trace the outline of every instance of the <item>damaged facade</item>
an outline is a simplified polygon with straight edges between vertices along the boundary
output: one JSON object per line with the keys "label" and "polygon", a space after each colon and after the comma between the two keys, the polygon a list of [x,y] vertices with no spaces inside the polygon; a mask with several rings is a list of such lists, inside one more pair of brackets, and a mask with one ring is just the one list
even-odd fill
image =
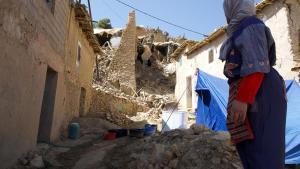
{"label": "damaged facade", "polygon": [[[169,67],[171,54],[181,45],[171,40],[167,33],[157,29],[144,28],[136,25],[135,17],[135,13],[133,12],[129,14],[129,20],[126,29],[95,29],[96,35],[105,54],[97,59],[99,65],[98,70],[100,74],[100,79],[96,80],[94,77],[95,83],[99,85],[107,85],[123,92],[127,95],[136,95],[141,91],[146,91],[147,93],[164,94],[169,94],[173,93],[175,85],[175,72],[165,71],[166,68]],[[119,43],[115,40],[119,38]]]}
{"label": "damaged facade", "polygon": [[[285,79],[299,79],[300,47],[300,24],[298,16],[300,15],[300,2],[297,0],[265,0],[257,5],[257,14],[266,24],[270,28],[275,40],[277,48],[277,64],[275,67]],[[225,28],[219,28],[208,37],[190,48],[183,45],[177,50],[173,56],[176,60],[176,76],[177,80],[175,94],[178,101],[183,93],[183,97],[180,101],[178,109],[195,111],[197,107],[197,97],[194,87],[196,85],[197,77],[195,74],[197,68],[214,76],[225,79],[223,72],[223,68],[224,64],[218,59],[221,46],[226,38],[226,33]],[[187,92],[184,91],[188,88]]]}
{"label": "damaged facade", "polygon": [[15,162],[24,153],[34,148],[37,142],[51,142],[59,138],[67,123],[73,117],[79,115],[79,111],[82,115],[89,109],[90,88],[91,88],[93,68],[96,54],[102,50],[97,46],[97,42],[91,33],[84,26],[81,19],[78,15],[78,5],[65,0],[49,1],[44,0],[34,1],[21,1],[13,0],[11,1],[1,1],[0,12],[0,26],[1,30],[0,35],[1,57],[0,70],[0,91],[1,95],[0,102],[1,111],[0,120],[0,151],[0,161],[1,167],[6,168]]}

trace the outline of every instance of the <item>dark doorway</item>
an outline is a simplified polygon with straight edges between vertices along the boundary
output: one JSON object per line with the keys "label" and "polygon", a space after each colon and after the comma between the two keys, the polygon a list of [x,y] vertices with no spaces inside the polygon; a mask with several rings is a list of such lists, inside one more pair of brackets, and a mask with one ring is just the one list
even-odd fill
{"label": "dark doorway", "polygon": [[85,106],[86,92],[85,88],[82,87],[81,89],[80,96],[80,103],[79,112],[80,116],[83,116],[85,112]]}
{"label": "dark doorway", "polygon": [[47,71],[44,92],[42,106],[40,117],[38,134],[38,138],[37,141],[40,142],[44,142],[48,143],[50,142],[50,138],[52,125],[54,109],[56,92],[58,75],[56,71],[55,71],[49,67],[48,66]]}

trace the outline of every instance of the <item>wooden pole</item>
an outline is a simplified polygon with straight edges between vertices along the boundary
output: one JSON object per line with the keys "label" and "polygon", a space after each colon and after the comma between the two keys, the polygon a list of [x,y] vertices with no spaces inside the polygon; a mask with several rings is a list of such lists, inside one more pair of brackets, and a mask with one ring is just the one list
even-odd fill
{"label": "wooden pole", "polygon": [[88,5],[90,17],[91,21],[90,20],[92,28],[93,28],[93,22],[91,9],[90,0],[88,0]]}
{"label": "wooden pole", "polygon": [[[88,0],[88,4],[90,19],[91,19],[90,22],[92,29],[92,30],[94,34],[93,26],[93,22],[91,8],[90,0]],[[96,67],[97,81],[101,80],[100,79],[99,71],[98,58],[98,53],[96,56],[96,61],[95,59],[96,63]]]}

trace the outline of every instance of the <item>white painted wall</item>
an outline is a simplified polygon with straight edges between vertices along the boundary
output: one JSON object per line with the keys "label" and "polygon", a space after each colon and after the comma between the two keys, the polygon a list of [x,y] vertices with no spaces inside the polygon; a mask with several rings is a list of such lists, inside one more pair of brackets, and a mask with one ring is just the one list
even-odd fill
{"label": "white painted wall", "polygon": [[293,60],[295,56],[295,54],[292,50],[292,40],[290,35],[290,31],[289,27],[291,26],[288,19],[289,13],[289,12],[285,4],[281,0],[276,2],[270,6],[266,7],[263,12],[264,16],[267,19],[263,19],[268,27],[270,28],[276,43],[277,64],[275,67],[279,72],[285,79],[293,79],[297,77],[297,73],[296,72],[292,72],[291,70],[294,66],[296,64]]}
{"label": "white painted wall", "polygon": [[[197,76],[194,75],[197,68],[207,73],[220,78],[225,79],[223,72],[224,63],[218,59],[220,49],[222,44],[226,38],[226,34],[216,39],[212,42],[203,47],[189,56],[182,54],[179,60],[176,64],[176,75],[177,81],[175,91],[176,98],[179,99],[186,88],[186,77],[192,76],[193,86],[193,95],[192,99],[193,101],[192,112],[197,108],[197,95],[195,91],[195,87],[197,79]],[[277,46],[277,64],[275,67],[279,72],[285,79],[293,79],[297,77],[298,73],[290,71],[296,63],[293,59],[297,54],[292,49],[292,43],[298,43],[299,39],[295,38],[291,39],[289,27],[293,27],[298,24],[291,25],[288,17],[289,12],[287,6],[283,4],[283,0],[278,0],[274,4],[267,7],[262,11],[266,25],[270,28]],[[185,93],[182,98],[179,102],[179,109],[186,111],[188,109],[186,101],[187,99]],[[209,50],[213,50],[214,54],[214,61],[211,63],[209,63]],[[295,29],[299,30],[299,28],[291,28]]]}

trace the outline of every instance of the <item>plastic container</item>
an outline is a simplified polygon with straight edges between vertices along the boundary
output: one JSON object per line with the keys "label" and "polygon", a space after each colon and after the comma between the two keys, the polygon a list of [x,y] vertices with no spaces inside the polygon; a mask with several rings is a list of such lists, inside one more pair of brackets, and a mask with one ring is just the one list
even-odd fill
{"label": "plastic container", "polygon": [[146,124],[145,127],[144,135],[147,136],[151,136],[151,135],[155,134],[155,133],[157,130],[157,125]]}
{"label": "plastic container", "polygon": [[187,129],[187,126],[188,116],[187,112],[183,111],[174,111],[172,114],[172,111],[163,111],[162,114],[162,120],[163,118],[162,127],[162,131],[168,131],[176,129]]}
{"label": "plastic container", "polygon": [[117,138],[117,133],[113,132],[109,132],[104,136],[104,140],[113,140]]}
{"label": "plastic container", "polygon": [[119,138],[128,136],[128,130],[126,129],[112,129],[107,131],[116,133],[116,137]]}
{"label": "plastic container", "polygon": [[132,137],[142,138],[144,135],[145,129],[130,129],[129,132],[129,136]]}
{"label": "plastic container", "polygon": [[79,123],[72,123],[70,124],[69,125],[68,134],[69,138],[75,140],[79,138],[80,136],[80,127]]}

